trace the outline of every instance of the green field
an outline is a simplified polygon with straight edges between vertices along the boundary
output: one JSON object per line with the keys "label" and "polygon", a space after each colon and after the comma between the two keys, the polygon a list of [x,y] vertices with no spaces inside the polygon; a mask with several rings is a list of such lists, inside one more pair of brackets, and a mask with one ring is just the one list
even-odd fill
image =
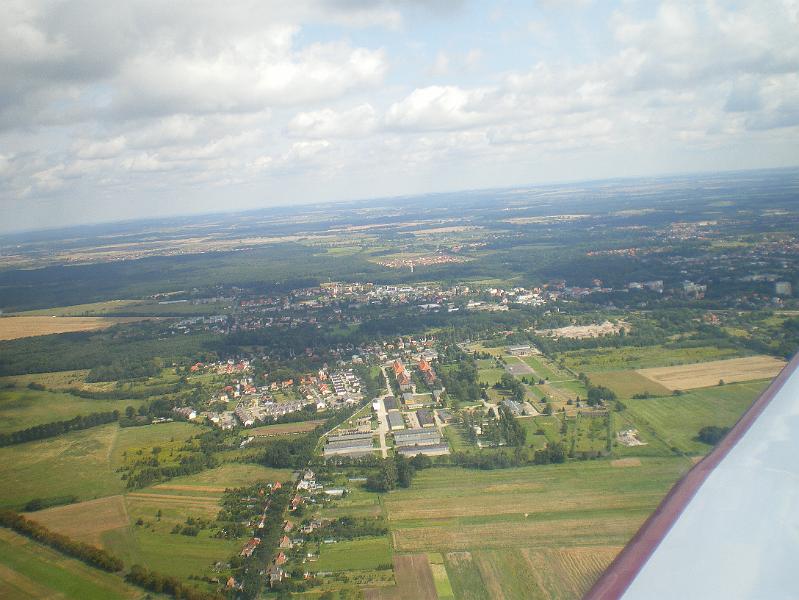
{"label": "green field", "polygon": [[711,346],[706,346],[691,348],[667,348],[663,346],[647,346],[643,347],[602,348],[565,352],[560,356],[568,367],[577,372],[585,372],[623,370],[677,365],[739,357],[745,354],[738,350]]}
{"label": "green field", "polygon": [[348,570],[364,570],[375,569],[381,566],[391,564],[391,548],[388,537],[374,537],[327,544],[321,543],[319,558],[311,567],[314,571],[327,572],[332,572]]}
{"label": "green field", "polygon": [[523,358],[522,360],[535,371],[536,377],[553,381],[568,379],[573,379],[572,375],[564,371],[542,356],[535,356],[531,355]]}
{"label": "green field", "polygon": [[652,380],[647,378],[633,370],[624,370],[622,371],[614,371],[596,372],[588,373],[589,380],[593,385],[606,387],[612,390],[620,398],[630,398],[634,395],[639,394],[649,394],[655,396],[666,396],[671,394],[671,391],[660,384]]}
{"label": "green field", "polygon": [[[383,497],[395,545],[395,552],[433,552],[443,554],[453,591],[458,598],[515,597],[579,597],[652,511],[675,481],[690,468],[690,460],[678,457],[666,458],[641,458],[639,466],[621,468],[606,460],[488,471],[435,468],[418,473],[411,489],[395,491]],[[549,562],[538,558],[549,555],[562,558]]]}
{"label": "green field", "polygon": [[90,567],[79,561],[67,557],[51,549],[5,529],[0,529],[0,597],[20,600],[46,598],[85,600],[138,599],[147,595],[143,591],[128,585],[119,577]]}
{"label": "green field", "polygon": [[128,405],[138,408],[143,400],[99,400],[82,398],[69,393],[34,390],[24,387],[8,389],[0,389],[0,433],[5,433],[59,420],[67,420],[80,415],[87,415],[94,412],[105,412],[117,410],[122,414]]}
{"label": "green field", "polygon": [[125,452],[133,453],[158,444],[167,445],[173,438],[177,443],[200,431],[199,427],[184,423],[175,422],[141,427],[121,428],[115,423],[69,433],[53,438],[0,448],[0,474],[6,484],[0,491],[0,506],[17,507],[34,498],[74,495],[81,501],[120,493],[125,490],[125,485],[116,469],[125,464]]}
{"label": "green field", "polygon": [[[734,384],[692,391],[679,396],[624,401],[630,421],[643,431],[651,430],[666,446],[675,448],[687,454],[705,454],[712,448],[695,439],[700,428],[707,425],[726,426],[733,425],[754,400],[768,385],[770,381],[760,381]],[[637,450],[631,447],[630,452]]]}
{"label": "green field", "polygon": [[496,368],[486,368],[478,370],[478,383],[485,383],[491,385],[498,383],[506,372],[504,369]]}
{"label": "green field", "polygon": [[124,483],[118,474],[113,472],[109,459],[120,430],[117,423],[71,433],[54,438],[0,448],[0,473],[5,484],[0,491],[0,506],[16,507],[34,498],[74,495],[83,500],[120,493],[124,488]]}

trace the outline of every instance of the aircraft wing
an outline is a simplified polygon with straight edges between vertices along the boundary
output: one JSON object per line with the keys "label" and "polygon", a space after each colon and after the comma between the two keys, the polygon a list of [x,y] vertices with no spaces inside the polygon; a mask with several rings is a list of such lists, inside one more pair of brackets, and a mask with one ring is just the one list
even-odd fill
{"label": "aircraft wing", "polygon": [[589,600],[723,599],[799,599],[799,415],[799,355],[796,355],[712,452],[690,470],[677,484],[585,597]]}

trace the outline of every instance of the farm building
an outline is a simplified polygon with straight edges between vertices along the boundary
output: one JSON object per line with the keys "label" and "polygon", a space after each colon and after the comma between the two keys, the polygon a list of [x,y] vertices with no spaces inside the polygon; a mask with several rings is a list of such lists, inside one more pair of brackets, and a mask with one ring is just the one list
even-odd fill
{"label": "farm building", "polygon": [[363,440],[367,439],[371,440],[373,435],[371,432],[358,432],[356,433],[350,433],[333,435],[329,435],[327,439],[329,443],[346,442],[350,441]]}
{"label": "farm building", "polygon": [[506,407],[510,411],[513,416],[519,416],[523,414],[523,404],[510,399],[506,399],[501,402],[501,405]]}
{"label": "farm building", "polygon": [[435,444],[437,445],[417,446],[407,446],[396,449],[398,453],[407,457],[412,457],[421,454],[428,456],[438,456],[448,454],[450,453],[448,446],[444,444]]}
{"label": "farm building", "polygon": [[532,350],[531,345],[516,345],[514,346],[509,346],[507,349],[508,353],[513,356],[527,356],[531,354]]}
{"label": "farm building", "polygon": [[387,414],[389,429],[390,427],[391,431],[400,430],[405,428],[405,424],[402,415],[399,411],[395,410],[390,410]]}
{"label": "farm building", "polygon": [[420,426],[426,428],[435,427],[435,422],[433,414],[431,410],[425,409],[420,409],[416,411],[416,415]]}
{"label": "farm building", "polygon": [[441,443],[441,435],[436,429],[426,429],[418,428],[395,432],[394,437],[395,443],[398,448],[406,446],[422,445],[433,445]]}
{"label": "farm building", "polygon": [[370,454],[374,449],[372,442],[372,437],[370,434],[368,438],[331,442],[324,447],[324,456],[341,455],[360,456]]}

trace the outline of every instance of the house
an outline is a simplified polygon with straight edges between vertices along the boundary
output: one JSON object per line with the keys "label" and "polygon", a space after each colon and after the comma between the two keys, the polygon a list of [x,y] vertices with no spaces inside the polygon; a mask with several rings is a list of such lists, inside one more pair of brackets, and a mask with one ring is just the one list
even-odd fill
{"label": "house", "polygon": [[241,551],[239,556],[246,557],[250,557],[261,542],[261,538],[254,537],[249,540],[245,545]]}
{"label": "house", "polygon": [[272,587],[277,583],[279,583],[286,577],[285,572],[280,566],[276,565],[271,565],[266,571],[265,573],[269,580],[270,587]]}
{"label": "house", "polygon": [[276,481],[272,486],[272,490],[274,491],[282,488],[282,484],[278,481]]}
{"label": "house", "polygon": [[287,556],[281,551],[280,551],[274,560],[275,565],[280,566],[286,563],[288,560]]}
{"label": "house", "polygon": [[279,548],[284,549],[291,549],[293,546],[292,541],[288,538],[289,537],[285,535],[281,537],[279,544]]}
{"label": "house", "polygon": [[173,408],[173,412],[182,417],[188,420],[192,420],[196,419],[197,415],[196,410],[190,407],[179,407]]}
{"label": "house", "polygon": [[283,533],[287,533],[292,531],[294,526],[292,522],[289,520],[287,520],[284,525],[283,528]]}

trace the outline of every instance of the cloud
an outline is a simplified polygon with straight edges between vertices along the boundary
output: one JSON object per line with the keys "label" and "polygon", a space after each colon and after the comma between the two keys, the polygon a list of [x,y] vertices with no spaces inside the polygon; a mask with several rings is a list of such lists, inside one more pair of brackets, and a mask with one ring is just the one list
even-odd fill
{"label": "cloud", "polygon": [[306,193],[310,199],[390,194],[468,185],[504,185],[533,178],[597,176],[600,163],[613,176],[649,153],[649,170],[684,164],[685,156],[703,157],[707,166],[724,168],[723,151],[759,166],[795,164],[795,144],[799,130],[799,9],[795,0],[721,0],[597,3],[549,1],[543,4],[505,4],[497,21],[485,18],[491,10],[477,3],[412,0],[228,0],[135,1],[121,5],[97,0],[9,0],[0,15],[0,201],[5,206],[36,206],[45,220],[57,202],[72,208],[58,214],[110,215],[117,197],[138,201],[158,211],[165,200],[179,198],[192,211],[204,197],[207,206],[259,204]]}
{"label": "cloud", "polygon": [[349,138],[362,137],[374,132],[378,124],[376,110],[370,104],[366,103],[351,109],[337,112],[329,108],[316,111],[299,113],[288,123],[287,130],[289,135],[297,137],[320,138]]}

